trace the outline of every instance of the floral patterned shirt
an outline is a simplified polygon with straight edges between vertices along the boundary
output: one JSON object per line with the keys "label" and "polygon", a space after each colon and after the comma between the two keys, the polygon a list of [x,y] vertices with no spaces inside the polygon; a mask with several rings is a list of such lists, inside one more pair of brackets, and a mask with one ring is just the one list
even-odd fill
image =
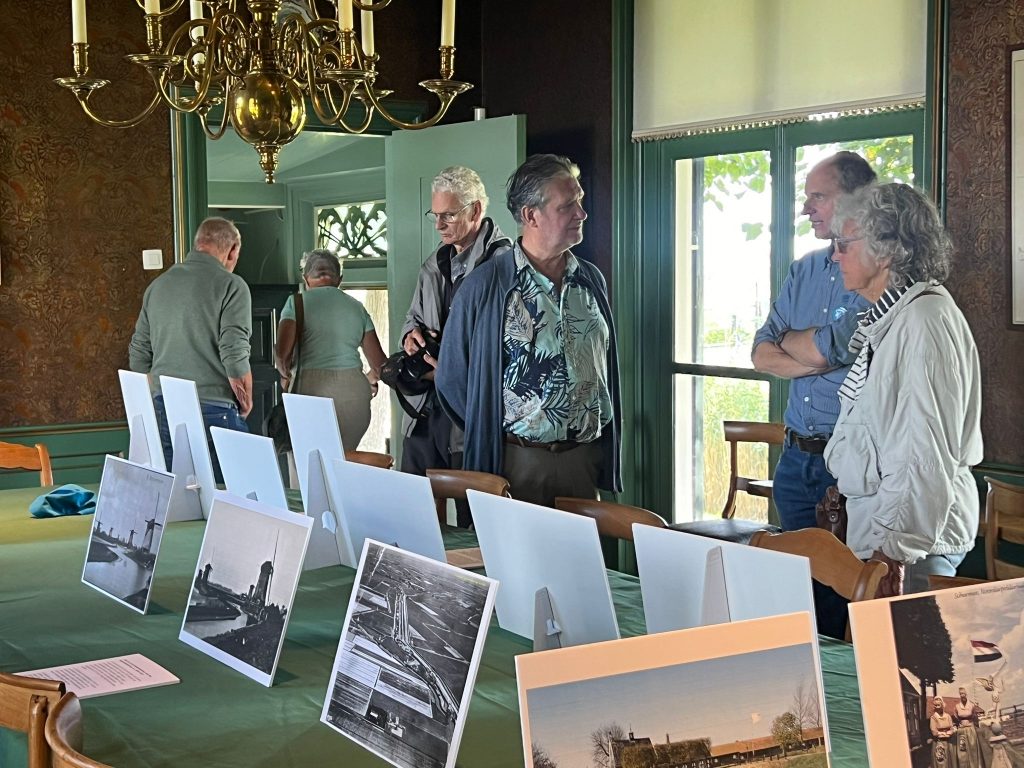
{"label": "floral patterned shirt", "polygon": [[612,417],[607,365],[609,329],[592,294],[577,278],[578,262],[572,252],[566,252],[567,263],[560,293],[549,279],[532,266],[517,243],[515,249],[516,281],[505,308],[503,342],[503,431],[537,442],[573,441],[590,442],[598,438]]}

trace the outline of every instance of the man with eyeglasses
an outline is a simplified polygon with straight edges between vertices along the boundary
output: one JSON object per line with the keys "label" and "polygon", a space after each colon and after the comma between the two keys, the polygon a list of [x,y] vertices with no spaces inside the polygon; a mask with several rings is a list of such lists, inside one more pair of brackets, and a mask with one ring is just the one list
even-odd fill
{"label": "man with eyeglasses", "polygon": [[[466,167],[454,166],[442,170],[432,181],[431,208],[425,214],[433,223],[441,240],[420,270],[414,295],[401,332],[403,348],[410,356],[427,346],[424,334],[436,336],[442,335],[452,302],[465,277],[484,261],[511,248],[511,241],[486,214],[488,199],[483,183],[476,172]],[[437,402],[432,388],[424,395],[409,398],[414,409],[426,415],[418,420],[403,414],[403,451],[401,469],[405,472],[424,475],[427,468],[461,468],[463,436]],[[466,505],[459,505],[458,524],[466,527],[471,521]],[[437,360],[425,354],[424,361],[436,368]]]}
{"label": "man with eyeglasses", "polygon": [[[856,293],[846,290],[834,254],[834,242],[827,247],[813,251],[793,263],[783,288],[753,342],[752,361],[756,370],[791,380],[785,417],[786,442],[774,475],[773,497],[784,531],[816,526],[815,508],[828,487],[837,483],[825,467],[823,452],[840,412],[838,390],[856,356],[849,349],[849,341],[856,327],[858,313],[867,309],[867,302]],[[833,209],[837,198],[876,180],[876,174],[865,160],[853,152],[842,151],[818,163],[807,176],[802,214],[808,216],[816,237],[831,241]]]}
{"label": "man with eyeglasses", "polygon": [[530,156],[510,178],[507,185],[507,206],[520,226],[521,235],[513,250],[491,259],[471,275],[453,305],[442,347],[437,379],[438,396],[457,424],[465,429],[464,468],[500,474],[508,480],[513,498],[551,507],[558,496],[596,498],[597,488],[621,491],[620,465],[621,415],[616,342],[605,280],[596,266],[577,258],[570,249],[582,241],[585,213],[578,167],[565,157],[547,154]]}

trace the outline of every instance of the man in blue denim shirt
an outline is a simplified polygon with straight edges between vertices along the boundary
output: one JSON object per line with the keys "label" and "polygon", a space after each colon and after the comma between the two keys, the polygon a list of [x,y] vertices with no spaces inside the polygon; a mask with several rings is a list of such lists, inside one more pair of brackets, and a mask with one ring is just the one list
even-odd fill
{"label": "man in blue denim shirt", "polygon": [[[786,416],[786,442],[774,476],[773,497],[784,531],[815,526],[815,506],[835,479],[827,471],[822,454],[840,413],[838,390],[856,356],[847,349],[859,315],[869,304],[857,294],[846,290],[830,244],[795,261],[766,321],[755,336],[752,353],[754,369],[791,380]],[[835,198],[875,181],[875,173],[863,158],[845,150],[817,164],[807,176],[802,214],[809,216],[816,238],[830,239]]]}

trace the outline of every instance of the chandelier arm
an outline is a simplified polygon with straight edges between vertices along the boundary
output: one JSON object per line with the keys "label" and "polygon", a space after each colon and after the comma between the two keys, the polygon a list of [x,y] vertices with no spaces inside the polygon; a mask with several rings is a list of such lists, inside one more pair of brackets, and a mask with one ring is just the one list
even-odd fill
{"label": "chandelier arm", "polygon": [[392,125],[403,130],[418,130],[433,126],[443,118],[454,99],[455,93],[448,98],[438,95],[440,103],[439,109],[432,117],[425,121],[412,123],[403,121],[393,115],[379,102],[372,87],[366,90],[369,101],[380,115]]}
{"label": "chandelier arm", "polygon": [[[330,83],[323,83],[311,82],[309,91],[312,105],[316,115],[324,124],[335,124],[342,120],[343,116],[351,104],[351,92],[346,91],[343,96],[342,108],[337,107]],[[319,93],[321,88],[325,91],[330,112],[322,106]]]}
{"label": "chandelier arm", "polygon": [[[182,63],[184,76],[180,81],[169,81],[167,71],[159,77],[153,75],[158,91],[168,106],[175,110],[188,113],[195,112],[206,103],[214,75],[214,51],[218,42],[218,29],[211,28],[209,37],[203,36],[204,43],[194,43],[184,54]],[[204,55],[204,65],[201,77],[195,79],[196,92],[194,98],[190,99],[172,94],[171,87],[178,87],[190,73],[196,74],[192,67],[192,56]],[[191,39],[192,25],[182,25],[172,36],[165,48],[166,54],[171,55],[180,40],[187,36]],[[204,19],[200,25],[205,29],[208,25]]]}
{"label": "chandelier arm", "polygon": [[220,125],[218,129],[214,131],[210,130],[208,124],[208,112],[199,112],[199,119],[204,133],[210,140],[216,140],[222,137],[226,131],[228,123],[228,110],[226,105],[222,111]]}
{"label": "chandelier arm", "polygon": [[[251,67],[252,57],[252,51],[248,43],[247,32],[247,25],[244,20],[233,8],[233,3],[217,11],[211,22],[212,34],[218,37],[216,46],[211,44],[212,52],[222,61],[226,72],[232,76],[242,78],[246,75]],[[236,46],[239,39],[245,43],[240,46],[241,54],[235,53],[231,50],[233,42]],[[229,25],[238,25],[233,35]]]}
{"label": "chandelier arm", "polygon": [[101,117],[95,113],[87,103],[87,97],[79,97],[79,102],[83,110],[88,117],[98,124],[105,127],[122,128],[129,128],[134,127],[140,124],[153,113],[156,108],[161,102],[161,95],[158,91],[153,97],[148,106],[141,112],[135,116],[124,120],[108,120]]}
{"label": "chandelier arm", "polygon": [[338,123],[347,133],[356,134],[362,134],[367,130],[372,120],[374,109],[369,104],[364,102],[365,114],[361,125],[357,127],[350,126],[343,118],[339,118]]}

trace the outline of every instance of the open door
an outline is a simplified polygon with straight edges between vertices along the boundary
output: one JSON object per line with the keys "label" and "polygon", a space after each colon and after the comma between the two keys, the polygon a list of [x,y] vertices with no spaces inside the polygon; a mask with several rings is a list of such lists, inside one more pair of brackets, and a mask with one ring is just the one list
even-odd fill
{"label": "open door", "polygon": [[439,241],[433,225],[424,215],[431,203],[431,181],[440,170],[455,165],[470,167],[480,175],[490,200],[487,213],[508,237],[516,237],[517,228],[505,205],[505,182],[525,158],[525,115],[516,115],[478,121],[438,126],[420,131],[397,131],[386,139],[385,162],[389,246],[388,267],[389,310],[393,352],[398,349],[398,336],[412,297],[419,269]]}

